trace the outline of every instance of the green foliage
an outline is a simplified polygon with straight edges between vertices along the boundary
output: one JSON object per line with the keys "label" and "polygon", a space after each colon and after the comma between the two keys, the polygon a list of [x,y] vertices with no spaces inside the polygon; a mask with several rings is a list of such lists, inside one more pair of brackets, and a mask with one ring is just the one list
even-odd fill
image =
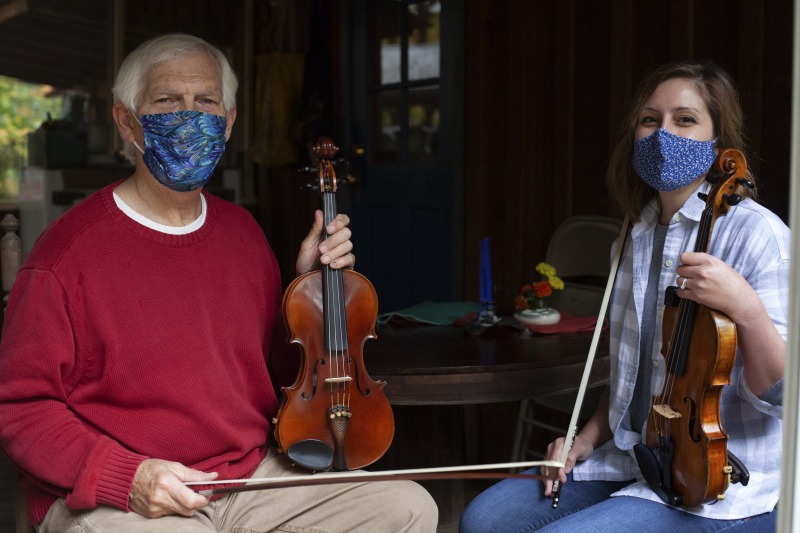
{"label": "green foliage", "polygon": [[56,119],[61,113],[63,99],[46,96],[50,89],[48,86],[33,85],[14,79],[0,76],[0,199],[16,198],[19,193],[19,176],[21,168],[25,166],[27,154],[26,135],[40,126],[47,118],[48,111]]}

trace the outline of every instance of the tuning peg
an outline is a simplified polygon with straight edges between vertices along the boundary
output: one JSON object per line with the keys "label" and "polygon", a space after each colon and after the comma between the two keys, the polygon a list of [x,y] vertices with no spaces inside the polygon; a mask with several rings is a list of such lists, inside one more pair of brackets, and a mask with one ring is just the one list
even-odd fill
{"label": "tuning peg", "polygon": [[750,180],[746,178],[736,178],[736,180],[735,180],[737,184],[742,185],[750,189],[754,189],[755,188],[755,184]]}
{"label": "tuning peg", "polygon": [[708,198],[708,194],[700,192],[699,194],[698,192],[698,197],[704,202],[706,202]]}
{"label": "tuning peg", "polygon": [[705,180],[709,183],[713,185],[717,183],[721,178],[722,177],[720,174],[709,172],[706,176]]}
{"label": "tuning peg", "polygon": [[727,195],[723,195],[723,199],[731,206],[734,206],[741,202],[743,198],[741,195],[735,194],[725,194]]}
{"label": "tuning peg", "polygon": [[304,172],[308,173],[317,174],[320,170],[316,167],[307,166],[298,169],[298,172]]}

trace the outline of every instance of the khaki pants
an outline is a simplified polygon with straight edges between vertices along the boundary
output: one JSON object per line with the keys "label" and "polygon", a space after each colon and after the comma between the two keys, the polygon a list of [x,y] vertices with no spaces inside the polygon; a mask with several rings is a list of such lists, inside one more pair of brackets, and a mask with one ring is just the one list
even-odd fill
{"label": "khaki pants", "polygon": [[[170,516],[154,519],[147,519],[137,514],[106,506],[80,511],[67,509],[62,498],[55,502],[38,529],[39,533],[246,533],[286,532],[301,533],[384,533],[405,532],[434,533],[437,525],[438,511],[432,497],[418,484],[408,481],[393,481],[312,486],[263,490],[228,495],[212,502],[192,517]],[[252,477],[271,477],[296,475],[299,471],[290,465],[285,457],[270,450]]]}

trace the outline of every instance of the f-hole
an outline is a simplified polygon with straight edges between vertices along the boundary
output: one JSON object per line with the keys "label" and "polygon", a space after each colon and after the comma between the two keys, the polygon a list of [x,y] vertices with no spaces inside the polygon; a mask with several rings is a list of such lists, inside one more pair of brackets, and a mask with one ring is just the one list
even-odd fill
{"label": "f-hole", "polygon": [[318,365],[325,365],[325,359],[318,359],[315,363],[314,370],[312,374],[312,390],[309,396],[305,391],[301,393],[301,398],[305,400],[309,400],[315,396],[316,391],[317,387],[318,373],[317,369]]}
{"label": "f-hole", "polygon": [[690,414],[688,422],[688,431],[689,435],[693,442],[697,443],[700,442],[700,431],[697,427],[697,408],[696,404],[693,399],[688,397],[684,398],[684,402],[690,404]]}

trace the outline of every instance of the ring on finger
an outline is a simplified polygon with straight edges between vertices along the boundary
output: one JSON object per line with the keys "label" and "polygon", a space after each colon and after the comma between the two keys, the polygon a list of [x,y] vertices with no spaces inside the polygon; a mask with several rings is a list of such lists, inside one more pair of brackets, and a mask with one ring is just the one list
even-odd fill
{"label": "ring on finger", "polygon": [[680,289],[685,289],[687,288],[687,284],[688,278],[684,277],[683,277],[680,285]]}

